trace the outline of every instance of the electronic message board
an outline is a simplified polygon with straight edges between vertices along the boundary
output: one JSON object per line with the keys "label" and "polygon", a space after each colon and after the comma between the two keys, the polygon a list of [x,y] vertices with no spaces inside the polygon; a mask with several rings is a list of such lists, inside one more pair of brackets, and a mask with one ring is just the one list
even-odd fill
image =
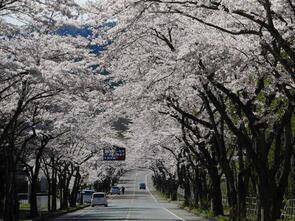
{"label": "electronic message board", "polygon": [[125,160],[126,152],[126,148],[115,146],[111,147],[113,148],[104,148],[103,153],[103,160],[108,161],[123,161]]}

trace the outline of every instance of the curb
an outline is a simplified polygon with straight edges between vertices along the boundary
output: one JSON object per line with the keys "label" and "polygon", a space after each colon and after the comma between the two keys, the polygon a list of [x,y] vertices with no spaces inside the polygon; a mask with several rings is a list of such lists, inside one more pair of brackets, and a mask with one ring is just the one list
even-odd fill
{"label": "curb", "polygon": [[31,219],[33,221],[44,221],[52,219],[63,215],[77,211],[81,209],[83,209],[87,207],[89,207],[89,205],[84,205],[82,206],[71,209],[71,207],[69,210],[60,212],[57,211],[56,213],[49,214],[35,218]]}

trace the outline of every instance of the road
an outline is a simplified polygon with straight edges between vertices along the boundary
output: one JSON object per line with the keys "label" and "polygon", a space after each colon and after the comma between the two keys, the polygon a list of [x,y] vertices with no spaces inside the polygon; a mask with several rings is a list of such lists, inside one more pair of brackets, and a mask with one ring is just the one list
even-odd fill
{"label": "road", "polygon": [[134,220],[167,221],[178,221],[182,220],[191,221],[204,221],[204,219],[191,216],[186,212],[168,203],[159,203],[154,196],[150,193],[149,189],[143,190],[138,190],[138,183],[142,181],[147,183],[147,177],[150,172],[147,170],[133,170],[126,173],[120,180],[119,186],[124,185],[126,189],[124,195],[120,195],[110,196],[108,200],[109,207],[100,206],[90,207],[53,219],[52,221],[87,220],[91,221],[102,220],[123,221],[121,220],[129,221]]}

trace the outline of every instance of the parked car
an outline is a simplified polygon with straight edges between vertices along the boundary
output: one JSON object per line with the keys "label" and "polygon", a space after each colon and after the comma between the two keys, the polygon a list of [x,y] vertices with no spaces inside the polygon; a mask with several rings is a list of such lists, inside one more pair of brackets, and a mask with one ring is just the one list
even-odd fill
{"label": "parked car", "polygon": [[83,197],[83,203],[91,203],[92,194],[96,191],[92,190],[84,190],[82,191]]}
{"label": "parked car", "polygon": [[117,186],[112,186],[110,192],[110,194],[119,194],[120,196],[120,188]]}
{"label": "parked car", "polygon": [[139,189],[146,189],[146,184],[142,182],[143,183],[139,183]]}
{"label": "parked car", "polygon": [[91,201],[91,206],[94,207],[96,205],[104,205],[106,208],[108,205],[107,198],[105,193],[103,192],[96,192],[92,194]]}

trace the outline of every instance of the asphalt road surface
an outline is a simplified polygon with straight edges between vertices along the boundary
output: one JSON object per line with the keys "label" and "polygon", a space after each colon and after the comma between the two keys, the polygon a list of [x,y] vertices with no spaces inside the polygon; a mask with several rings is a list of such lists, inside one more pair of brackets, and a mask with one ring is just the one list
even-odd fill
{"label": "asphalt road surface", "polygon": [[120,180],[119,186],[125,185],[125,194],[109,196],[108,201],[108,207],[98,206],[90,207],[71,213],[62,216],[52,220],[60,221],[79,220],[87,220],[91,221],[104,220],[122,221],[123,220],[127,221],[136,220],[163,221],[177,221],[182,220],[191,221],[196,220],[203,221],[205,220],[185,214],[186,212],[179,209],[171,204],[158,202],[154,196],[150,192],[147,186],[147,190],[139,190],[138,183],[143,182],[147,183],[147,177],[150,171],[146,170],[132,170],[134,171],[127,172]]}

